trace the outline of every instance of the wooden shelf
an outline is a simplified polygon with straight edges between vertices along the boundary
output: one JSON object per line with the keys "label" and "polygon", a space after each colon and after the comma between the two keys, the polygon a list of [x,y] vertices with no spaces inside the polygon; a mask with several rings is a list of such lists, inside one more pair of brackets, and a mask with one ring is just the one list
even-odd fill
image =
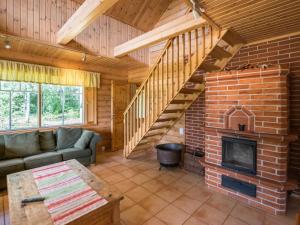
{"label": "wooden shelf", "polygon": [[249,182],[256,185],[261,185],[269,187],[275,188],[281,191],[285,191],[294,190],[298,188],[297,181],[292,179],[291,179],[286,182],[282,183],[268,179],[260,177],[253,175],[246,174],[238,172],[225,168],[221,166],[206,162],[205,163],[205,158],[200,158],[199,162],[203,167],[211,169],[221,173],[224,174],[231,176],[231,177],[239,179],[246,182]]}
{"label": "wooden shelf", "polygon": [[279,134],[273,134],[259,133],[244,131],[240,131],[236,130],[219,128],[205,127],[204,130],[210,132],[215,132],[227,134],[236,136],[240,136],[245,137],[257,139],[264,138],[269,138],[284,142],[292,142],[298,140],[298,135],[294,134],[283,135]]}

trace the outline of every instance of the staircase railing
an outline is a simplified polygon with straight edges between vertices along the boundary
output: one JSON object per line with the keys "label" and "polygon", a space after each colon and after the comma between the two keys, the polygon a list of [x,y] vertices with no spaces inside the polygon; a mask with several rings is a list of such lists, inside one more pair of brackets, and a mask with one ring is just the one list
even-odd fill
{"label": "staircase railing", "polygon": [[126,158],[129,155],[139,143],[152,125],[156,122],[162,112],[178,94],[179,91],[185,84],[197,69],[208,53],[209,49],[212,48],[214,41],[214,37],[219,35],[219,30],[215,30],[210,26],[206,24],[199,24],[199,27],[181,34],[168,40],[161,54],[149,73],[149,75],[144,81],[138,90],[130,103],[124,113],[124,154]]}

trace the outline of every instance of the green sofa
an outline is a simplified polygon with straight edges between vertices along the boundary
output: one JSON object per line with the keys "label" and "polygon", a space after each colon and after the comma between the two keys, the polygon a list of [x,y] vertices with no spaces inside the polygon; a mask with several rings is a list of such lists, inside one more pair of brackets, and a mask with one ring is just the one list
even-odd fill
{"label": "green sofa", "polygon": [[91,131],[80,129],[82,128],[59,128],[54,131],[46,131],[42,132],[36,131],[19,134],[14,134],[0,135],[0,189],[6,189],[6,176],[9,174],[21,171],[51,164],[72,159],[75,159],[84,165],[87,166],[96,161],[96,144],[102,139],[101,136]]}

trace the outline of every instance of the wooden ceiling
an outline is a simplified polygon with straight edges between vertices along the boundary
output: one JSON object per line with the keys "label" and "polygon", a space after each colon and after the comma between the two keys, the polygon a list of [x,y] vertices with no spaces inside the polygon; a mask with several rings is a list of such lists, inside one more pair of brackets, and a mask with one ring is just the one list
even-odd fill
{"label": "wooden ceiling", "polygon": [[199,0],[200,3],[206,11],[207,15],[211,17],[215,22],[223,28],[232,28],[245,39],[248,43],[283,35],[295,32],[300,31],[300,0],[224,0]]}
{"label": "wooden ceiling", "polygon": [[[120,59],[90,54],[86,54],[86,62],[81,61],[85,53],[74,49],[48,43],[40,41],[36,41],[31,39],[18,37],[4,34],[0,34],[0,59],[5,59],[25,62],[30,63],[34,63],[52,66],[56,66],[66,68],[79,69],[109,74],[112,76],[116,76],[121,79],[127,78],[127,70],[145,67],[145,64],[138,62],[130,57],[127,57]],[[9,40],[12,48],[8,50],[4,48],[4,44],[5,40]]]}
{"label": "wooden ceiling", "polygon": [[119,0],[110,10],[105,13],[105,15],[109,16],[115,19],[125,23],[139,29],[143,31],[148,31],[152,29],[158,21],[169,5],[172,0]]}

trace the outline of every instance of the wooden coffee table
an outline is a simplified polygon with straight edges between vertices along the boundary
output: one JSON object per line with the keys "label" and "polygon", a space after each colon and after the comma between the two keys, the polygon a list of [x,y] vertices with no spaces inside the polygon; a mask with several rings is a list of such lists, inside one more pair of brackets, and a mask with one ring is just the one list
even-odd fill
{"label": "wooden coffee table", "polygon": [[[21,200],[27,197],[35,196],[39,196],[39,193],[32,175],[31,170],[15,173],[7,176],[7,184],[9,204],[9,213],[11,225],[49,225],[53,224],[49,214],[43,202],[30,203],[24,207],[21,207]],[[120,201],[122,197],[121,193],[117,191],[109,185],[97,177],[91,172],[77,161],[75,160],[70,160],[65,162],[90,186],[101,196],[106,198],[108,202],[107,204],[89,213],[70,223],[70,225],[120,225]]]}

